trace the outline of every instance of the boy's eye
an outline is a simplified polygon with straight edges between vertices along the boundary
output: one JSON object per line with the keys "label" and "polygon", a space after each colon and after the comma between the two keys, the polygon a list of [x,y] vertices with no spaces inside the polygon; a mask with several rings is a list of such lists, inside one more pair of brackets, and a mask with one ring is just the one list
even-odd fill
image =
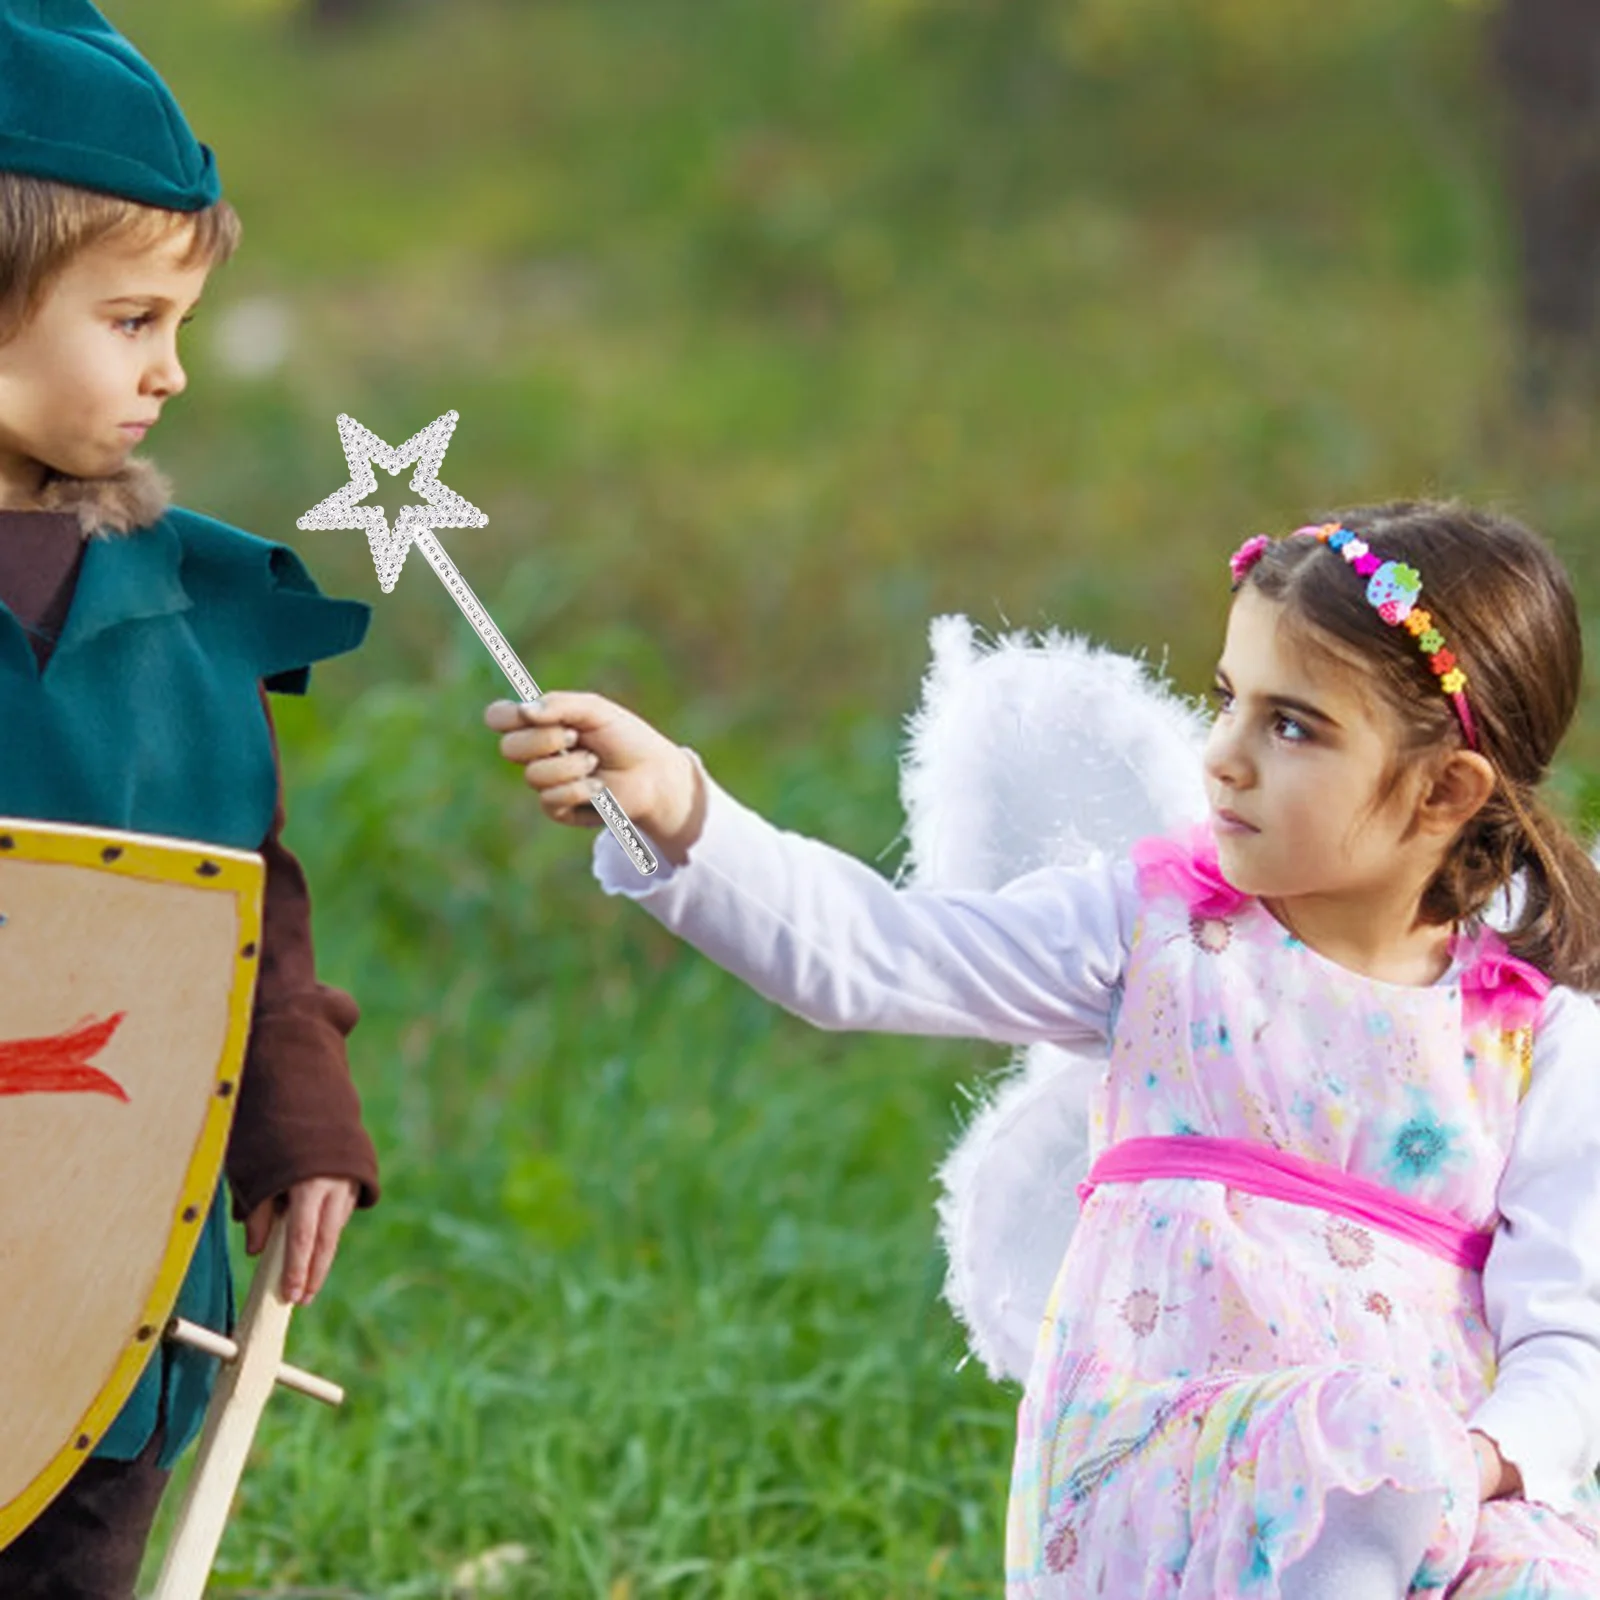
{"label": "boy's eye", "polygon": [[[155,312],[148,312],[120,319],[115,323],[118,328],[130,331],[137,331],[157,320]],[[192,313],[180,318],[179,326],[186,326],[194,320],[194,314]]]}

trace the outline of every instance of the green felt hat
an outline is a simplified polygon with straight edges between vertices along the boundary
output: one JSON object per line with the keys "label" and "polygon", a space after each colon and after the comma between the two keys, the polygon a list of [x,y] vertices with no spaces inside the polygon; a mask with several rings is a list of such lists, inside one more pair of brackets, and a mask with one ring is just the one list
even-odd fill
{"label": "green felt hat", "polygon": [[172,210],[197,211],[215,202],[221,194],[213,153],[195,139],[173,96],[150,65],[87,0],[0,0],[0,170],[53,180]]}

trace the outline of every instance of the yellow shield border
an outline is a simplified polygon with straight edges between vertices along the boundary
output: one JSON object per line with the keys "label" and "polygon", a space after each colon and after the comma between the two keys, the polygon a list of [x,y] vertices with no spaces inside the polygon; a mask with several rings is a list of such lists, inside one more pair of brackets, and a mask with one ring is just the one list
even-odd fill
{"label": "yellow shield border", "polygon": [[0,1550],[14,1540],[61,1491],[119,1413],[159,1343],[197,1245],[222,1169],[252,1017],[255,983],[258,974],[265,867],[260,854],[160,836],[0,817],[0,852],[8,859],[73,866],[235,895],[238,933],[226,1033],[206,1116],[186,1172],[169,1239],[133,1340],[61,1449],[25,1490],[0,1508]]}

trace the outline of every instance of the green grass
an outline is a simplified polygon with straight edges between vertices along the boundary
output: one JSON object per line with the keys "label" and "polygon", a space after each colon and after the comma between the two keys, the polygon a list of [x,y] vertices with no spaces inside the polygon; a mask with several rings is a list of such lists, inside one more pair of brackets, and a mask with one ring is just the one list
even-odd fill
{"label": "green grass", "polygon": [[[385,1204],[353,1229],[335,1288],[297,1322],[294,1359],[349,1384],[349,1413],[338,1418],[288,1397],[276,1402],[226,1548],[222,1592],[338,1580],[364,1594],[438,1594],[438,1576],[478,1550],[516,1540],[538,1551],[524,1594],[987,1594],[998,1553],[1012,1402],[961,1361],[961,1343],[936,1297],[942,1269],[932,1244],[930,1166],[949,1135],[957,1085],[977,1059],[970,1048],[820,1035],[783,1016],[587,882],[587,837],[543,824],[512,770],[496,771],[474,720],[483,693],[468,674],[443,686],[373,691],[334,724],[294,715],[306,860],[323,886],[317,923],[328,969],[364,996],[358,1063],[387,1169]],[[768,765],[771,800],[801,823],[820,828],[842,763],[892,776],[891,751],[848,746]],[[869,855],[896,823],[882,782],[831,814]],[[338,874],[336,863],[383,858],[407,869]]]}
{"label": "green grass", "polygon": [[[503,686],[419,560],[381,597],[359,535],[295,533],[294,518],[343,478],[333,415],[348,410],[395,442],[450,406],[463,414],[444,477],[492,517],[449,546],[543,685],[609,692],[696,746],[732,792],[781,820],[892,867],[898,730],[924,668],[929,615],[961,609],[988,626],[1060,623],[1167,657],[1184,688],[1205,683],[1223,616],[1222,559],[1246,531],[1289,528],[1320,507],[1435,490],[1508,505],[1547,530],[1570,560],[1592,624],[1600,583],[1590,420],[1530,432],[1509,406],[1508,249],[1472,8],[1436,0],[1196,8],[1176,0],[809,0],[557,0],[394,5],[385,21],[319,42],[276,0],[106,5],[175,84],[245,220],[246,242],[192,329],[192,388],[151,446],[191,504],[300,547],[331,589],[375,601],[373,636],[359,656],[318,669],[311,701],[281,706],[291,827],[315,889],[321,969],[364,1004],[352,1056],[385,1165],[385,1203],[354,1226],[329,1294],[296,1324],[295,1358],[350,1385],[347,1414],[275,1401],[219,1568],[218,1593],[435,1595],[457,1562],[508,1540],[536,1553],[512,1594],[588,1597],[991,1595],[998,1586],[1013,1398],[969,1367],[937,1292],[930,1172],[958,1125],[959,1084],[1001,1060],[993,1049],[815,1034],[746,993],[590,882],[587,837],[544,824],[478,719]],[[256,293],[282,299],[298,329],[287,366],[263,380],[229,378],[208,347],[206,319]],[[1600,816],[1600,715],[1591,699],[1557,780],[1567,797]]]}

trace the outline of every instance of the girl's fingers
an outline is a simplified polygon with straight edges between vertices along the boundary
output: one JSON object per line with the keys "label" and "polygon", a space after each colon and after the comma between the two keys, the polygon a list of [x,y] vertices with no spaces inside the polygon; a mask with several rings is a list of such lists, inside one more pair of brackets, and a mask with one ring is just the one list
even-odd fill
{"label": "girl's fingers", "polygon": [[499,746],[502,757],[522,766],[525,783],[538,793],[544,815],[561,824],[597,828],[606,825],[591,803],[606,784],[630,791],[640,785],[639,769],[643,769],[643,792],[650,793],[650,764],[680,759],[666,738],[637,715],[600,695],[574,691],[554,691],[535,703],[495,702],[485,710],[485,723],[502,735]]}
{"label": "girl's fingers", "polygon": [[597,791],[594,785],[599,781],[591,777],[586,777],[541,790],[540,800],[543,810],[554,820],[592,825],[599,824],[601,819],[589,804]]}
{"label": "girl's fingers", "polygon": [[576,748],[580,736],[576,729],[556,726],[535,728],[520,727],[503,734],[499,742],[500,752],[506,759],[525,764],[531,761],[551,758]]}
{"label": "girl's fingers", "polygon": [[493,730],[504,732],[522,726],[542,726],[565,724],[583,731],[599,728],[612,718],[617,708],[602,695],[581,691],[551,691],[535,702],[495,701],[485,711],[485,721]]}
{"label": "girl's fingers", "polygon": [[[601,754],[578,743],[581,736],[576,728],[561,724],[534,727],[519,726],[503,734],[498,745],[504,759],[523,765],[525,782],[539,793],[545,812],[558,820],[591,823],[592,810],[587,806],[593,795],[591,782],[602,766]],[[574,818],[572,812],[584,807],[580,815]]]}
{"label": "girl's fingers", "polygon": [[596,744],[604,745],[608,730],[617,728],[619,708],[600,696],[573,692],[554,692],[535,704],[502,701],[491,704],[485,711],[485,723],[503,734],[498,745],[503,758],[524,766],[527,783],[542,793],[555,785],[569,783],[595,771],[600,757],[581,743],[588,732]]}
{"label": "girl's fingers", "polygon": [[578,749],[556,755],[524,761],[522,757],[506,752],[514,760],[523,761],[525,782],[541,794],[556,788],[579,783],[595,774],[600,765],[598,756],[592,751]]}

